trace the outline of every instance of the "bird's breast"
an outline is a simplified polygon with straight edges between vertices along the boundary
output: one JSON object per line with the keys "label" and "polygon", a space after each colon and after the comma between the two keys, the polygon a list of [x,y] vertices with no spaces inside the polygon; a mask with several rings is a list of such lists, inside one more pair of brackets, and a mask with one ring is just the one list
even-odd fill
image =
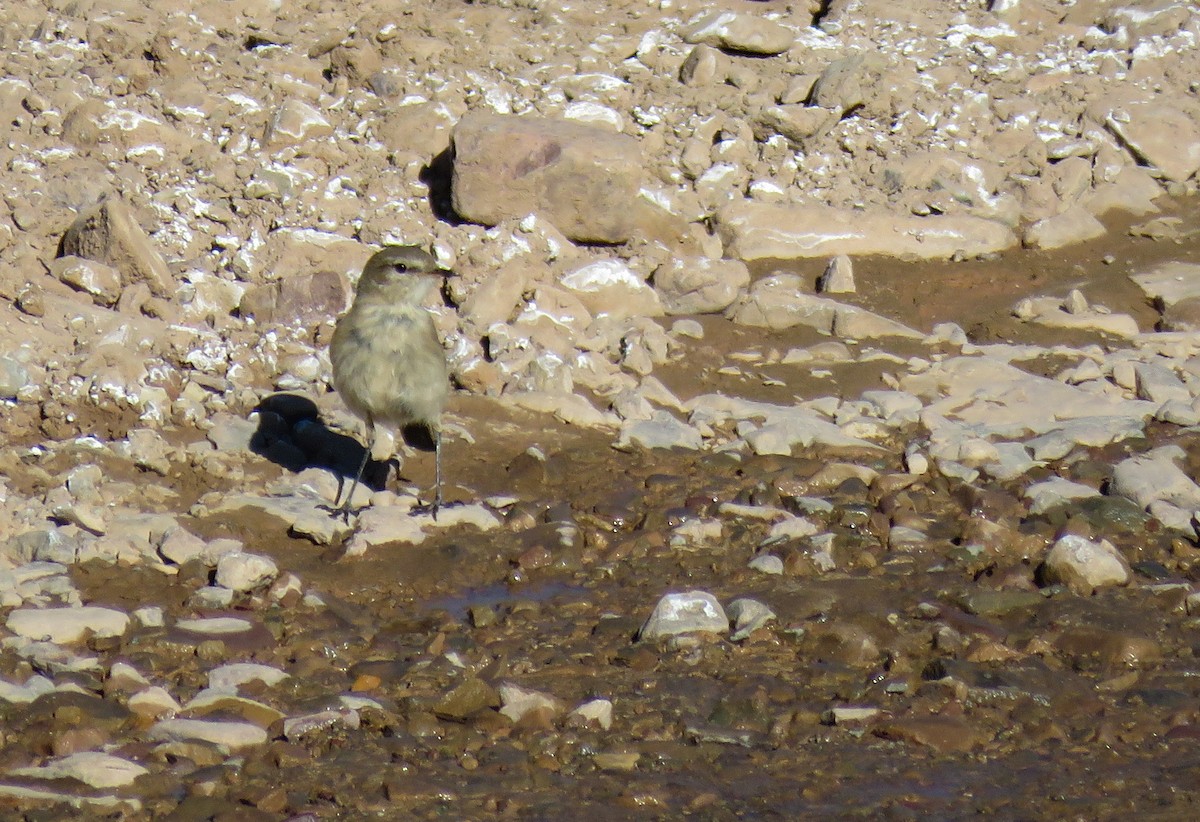
{"label": "bird's breast", "polygon": [[408,307],[382,307],[372,306],[364,309],[352,310],[342,322],[346,327],[346,333],[355,346],[380,353],[411,350],[420,337],[433,332],[432,318],[423,309]]}

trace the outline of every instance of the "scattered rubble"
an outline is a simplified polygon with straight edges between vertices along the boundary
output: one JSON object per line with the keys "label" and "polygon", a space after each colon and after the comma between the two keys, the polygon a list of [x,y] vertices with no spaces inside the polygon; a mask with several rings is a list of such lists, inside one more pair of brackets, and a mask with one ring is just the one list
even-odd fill
{"label": "scattered rubble", "polygon": [[[1200,170],[1200,110],[1194,98],[1200,15],[1189,3],[1062,2],[709,4],[390,4],[155,3],[14,5],[4,22],[0,111],[12,134],[0,151],[0,404],[0,708],[5,717],[0,795],[15,814],[179,819],[418,815],[554,817],[648,806],[658,815],[1107,816],[1141,807],[1186,817],[1196,792],[1171,764],[1198,733],[1192,632],[1200,609],[1200,300],[1193,196]],[[363,456],[360,428],[329,387],[328,339],[366,258],[382,243],[421,243],[454,272],[429,303],[458,388],[443,428],[449,502],[432,510],[433,457],[418,432],[396,432],[373,457],[347,517],[330,514]],[[896,746],[922,748],[919,768],[889,772]],[[957,314],[994,299],[984,323]],[[681,791],[680,775],[700,773],[707,788]]]}

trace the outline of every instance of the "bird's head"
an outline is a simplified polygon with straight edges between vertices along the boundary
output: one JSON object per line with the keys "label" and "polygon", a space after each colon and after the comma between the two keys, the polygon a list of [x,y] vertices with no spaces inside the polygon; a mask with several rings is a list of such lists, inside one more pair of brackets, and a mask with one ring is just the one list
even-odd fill
{"label": "bird's head", "polygon": [[420,303],[432,288],[439,282],[446,271],[440,267],[431,255],[418,246],[386,246],[368,260],[358,281],[357,294],[360,298],[367,295],[378,295],[390,302],[414,304]]}

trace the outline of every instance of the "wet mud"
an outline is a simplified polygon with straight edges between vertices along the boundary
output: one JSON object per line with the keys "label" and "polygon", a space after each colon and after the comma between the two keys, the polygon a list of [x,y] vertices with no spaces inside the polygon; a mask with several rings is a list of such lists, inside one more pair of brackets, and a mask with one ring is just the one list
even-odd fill
{"label": "wet mud", "polygon": [[[240,594],[228,611],[256,624],[249,639],[202,644],[172,628],[140,628],[96,652],[162,678],[183,696],[203,688],[205,671],[221,661],[253,661],[278,667],[292,676],[249,695],[287,715],[327,709],[348,693],[369,700],[357,727],[327,726],[285,739],[279,723],[268,725],[271,741],[231,762],[201,743],[125,791],[145,804],[128,818],[216,819],[511,818],[921,818],[1110,818],[1130,814],[1181,820],[1194,813],[1198,714],[1195,627],[1183,601],[1200,575],[1200,551],[1131,505],[1107,498],[1030,515],[1015,484],[904,475],[897,444],[873,454],[823,448],[770,457],[611,448],[611,437],[463,396],[452,403],[451,422],[471,435],[450,437],[446,453],[451,505],[507,497],[501,530],[443,529],[419,545],[387,544],[357,559],[280,531],[251,514],[183,519],[203,539],[235,538],[302,578],[325,605],[265,604],[259,594]],[[754,333],[708,317],[693,355],[664,371],[663,379],[683,398],[713,391],[780,402],[807,394],[806,378],[860,392],[879,376],[835,370],[823,378],[783,364],[752,373],[717,373],[748,348],[785,350],[815,343],[802,332]],[[999,334],[1029,330],[1003,316],[1031,283],[993,280],[995,290],[935,288],[940,266],[891,263],[862,303],[916,326],[959,316]],[[738,642],[714,635],[639,642],[638,632],[660,595],[689,590],[768,602],[777,619]],[[77,565],[71,576],[86,601],[127,610],[156,603],[171,619],[197,616],[188,598],[212,573],[197,562],[168,578],[150,568],[95,562]],[[1135,584],[1082,597],[1041,581],[1036,556],[1064,530],[1105,535],[1132,561]],[[831,534],[835,571],[822,571],[799,541],[771,544],[784,566],[778,577],[750,569],[770,524],[733,516],[729,505],[779,509],[816,518]],[[7,714],[6,749],[55,748],[69,716],[117,740],[139,721],[86,706],[73,714],[60,706]],[[1042,269],[1037,291],[1079,287],[1127,312],[1141,309],[1090,255],[1043,268],[1043,256],[1018,252],[981,267]],[[514,682],[573,707],[601,697],[613,703],[611,727],[554,710],[535,710],[514,721],[498,713],[500,685]],[[1101,483],[1110,465],[1148,445],[1133,439],[1041,472]],[[144,473],[123,478],[186,508],[213,482]],[[69,456],[9,473],[28,492],[68,469]],[[432,455],[410,450],[396,482],[425,487],[432,481]],[[1200,439],[1172,426],[1157,426],[1146,437],[1183,446],[1191,463],[1200,463]],[[288,470],[259,456],[246,461],[242,484],[265,485]],[[890,530],[919,522],[926,539],[905,548],[889,541]],[[719,539],[691,540],[679,527],[689,522],[720,522]],[[1132,259],[1151,261],[1156,247],[1122,239]],[[980,552],[971,534],[995,526],[1004,534]],[[246,719],[249,707],[235,706],[210,716]]]}

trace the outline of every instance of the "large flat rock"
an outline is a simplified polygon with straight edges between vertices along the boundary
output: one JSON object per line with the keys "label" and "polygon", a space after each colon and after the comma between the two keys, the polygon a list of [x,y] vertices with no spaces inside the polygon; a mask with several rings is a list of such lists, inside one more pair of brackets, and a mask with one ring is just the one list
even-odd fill
{"label": "large flat rock", "polygon": [[51,642],[67,644],[81,641],[90,635],[101,637],[110,637],[123,635],[129,623],[129,616],[122,611],[94,606],[78,607],[24,608],[12,611],[9,615],[6,624],[7,629],[15,634],[36,640],[47,640]]}
{"label": "large flat rock", "polygon": [[1149,270],[1132,274],[1131,278],[1147,296],[1158,301],[1166,308],[1186,300],[1200,298],[1200,265],[1181,261],[1168,261]]}
{"label": "large flat rock", "polygon": [[944,215],[924,217],[899,215],[881,211],[859,212],[821,206],[772,204],[738,200],[720,209],[716,217],[717,232],[725,244],[727,256],[746,261],[765,259],[796,259],[839,255],[882,255],[919,259],[947,259],[957,255],[974,256],[1002,251],[1017,246],[1018,238],[1010,228],[997,222],[977,217]]}
{"label": "large flat rock", "polygon": [[631,137],[605,129],[566,121],[475,112],[462,118],[453,131],[454,156],[452,194],[454,210],[469,221],[491,225],[537,212],[572,240],[591,242],[624,242],[634,230],[634,205],[642,179],[641,146]]}

